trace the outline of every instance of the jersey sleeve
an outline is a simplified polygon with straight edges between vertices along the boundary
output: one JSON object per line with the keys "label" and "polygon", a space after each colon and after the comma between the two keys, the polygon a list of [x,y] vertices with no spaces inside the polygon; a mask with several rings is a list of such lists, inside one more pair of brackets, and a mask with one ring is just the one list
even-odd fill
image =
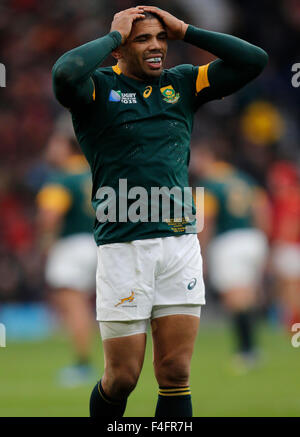
{"label": "jersey sleeve", "polygon": [[104,36],[89,42],[73,49],[63,55],[57,60],[52,69],[52,76],[54,93],[57,99],[61,104],[69,109],[80,105],[91,103],[95,100],[96,96],[95,84],[92,75],[111,52],[121,45],[122,37],[118,31],[114,31]]}
{"label": "jersey sleeve", "polygon": [[225,63],[222,59],[217,59],[207,64],[199,66],[190,66],[191,68],[188,73],[188,69],[182,70],[190,79],[194,93],[194,112],[202,105],[210,101],[222,99],[227,96],[237,91],[247,84],[252,79],[251,71],[245,70],[240,70]]}
{"label": "jersey sleeve", "polygon": [[91,77],[91,79],[93,82],[92,102],[99,102],[104,103],[103,99],[106,94],[109,87],[108,80],[106,76],[101,70],[102,69],[99,69],[93,73]]}
{"label": "jersey sleeve", "polygon": [[202,105],[210,101],[218,99],[222,99],[223,97],[222,92],[221,94],[216,86],[216,82],[213,79],[211,75],[212,64],[213,65],[215,61],[212,62],[205,65],[198,66],[194,66],[196,78],[195,89],[195,96],[194,107],[195,111]]}
{"label": "jersey sleeve", "polygon": [[209,64],[207,71],[207,76],[210,86],[204,88],[197,93],[197,106],[214,99],[219,99],[235,92],[257,77],[264,69],[268,61],[268,54],[262,49],[234,36],[205,30],[189,25],[184,37],[184,41],[209,52],[218,58]]}
{"label": "jersey sleeve", "polygon": [[210,87],[210,83],[208,79],[208,70],[209,64],[205,64],[207,65],[197,66],[199,67],[194,67],[196,70],[196,75],[195,94],[197,95],[204,89]]}
{"label": "jersey sleeve", "polygon": [[212,83],[209,72],[212,63],[208,63],[208,64],[197,66],[190,64],[183,64],[176,67],[171,70],[174,71],[178,74],[185,80],[185,86],[189,88],[191,95],[191,102],[194,112],[203,104],[211,100],[219,98],[217,91],[215,88],[214,83]]}

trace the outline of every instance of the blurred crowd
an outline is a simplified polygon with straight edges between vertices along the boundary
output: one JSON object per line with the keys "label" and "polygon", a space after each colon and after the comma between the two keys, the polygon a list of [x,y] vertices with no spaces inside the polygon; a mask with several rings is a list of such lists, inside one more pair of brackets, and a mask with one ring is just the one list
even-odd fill
{"label": "blurred crowd", "polygon": [[[47,177],[49,169],[44,157],[46,144],[53,131],[69,129],[68,114],[54,99],[51,80],[51,69],[57,58],[70,49],[108,33],[114,12],[139,4],[130,0],[54,0],[50,2],[35,0],[2,0],[0,6],[0,62],[6,66],[6,88],[1,88],[0,111],[0,277],[0,302],[40,300],[45,297],[44,272],[44,250],[36,233],[36,195]],[[236,167],[248,173],[266,191],[270,207],[270,225],[266,231],[269,242],[274,249],[274,272],[272,266],[268,302],[272,302],[273,284],[285,279],[288,269],[284,262],[294,265],[299,286],[299,271],[300,215],[299,167],[300,161],[300,91],[292,86],[292,65],[299,61],[300,0],[155,0],[142,2],[162,7],[187,22],[211,30],[233,34],[261,47],[269,54],[270,60],[266,70],[259,78],[239,92],[221,101],[211,102],[200,109],[195,118],[192,149],[196,149],[201,142],[223,140],[227,145],[225,158]],[[181,42],[170,42],[167,67],[183,63],[205,64],[214,59],[213,55]],[[201,175],[196,173],[191,153],[191,181]],[[105,65],[113,65],[113,58],[108,58]]]}

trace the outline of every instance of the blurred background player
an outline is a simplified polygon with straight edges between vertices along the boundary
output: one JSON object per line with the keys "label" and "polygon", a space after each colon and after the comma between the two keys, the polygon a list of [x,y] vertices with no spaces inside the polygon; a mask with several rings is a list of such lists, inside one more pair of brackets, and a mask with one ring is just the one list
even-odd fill
{"label": "blurred background player", "polygon": [[93,219],[93,213],[90,201],[91,195],[91,177],[86,160],[80,152],[75,139],[60,133],[54,133],[49,140],[46,153],[46,160],[54,168],[47,182],[37,194],[38,211],[38,224],[42,240],[48,249],[48,253],[45,272],[46,281],[51,290],[50,299],[60,316],[70,335],[75,357],[75,365],[60,370],[59,377],[61,384],[72,386],[87,382],[94,377],[94,372],[89,363],[94,316],[91,307],[91,294],[95,289],[96,259],[96,246],[92,235]]}
{"label": "blurred background player", "polygon": [[272,244],[271,267],[273,274],[276,279],[276,291],[280,305],[281,312],[280,317],[290,333],[293,323],[300,323],[300,186],[299,173],[295,165],[286,161],[278,161],[271,166],[268,173],[268,184],[272,208],[272,221],[271,240]]}
{"label": "blurred background player", "polygon": [[194,153],[195,168],[200,178],[197,185],[205,187],[204,202],[204,229],[199,234],[202,250],[206,264],[206,268],[210,284],[221,296],[222,303],[231,316],[235,335],[237,353],[235,361],[238,370],[246,370],[255,363],[257,356],[256,350],[254,309],[257,305],[258,291],[261,283],[268,250],[267,239],[265,235],[269,226],[269,211],[267,199],[264,193],[250,176],[224,161],[226,155],[227,143],[219,139],[214,139],[199,144]]}

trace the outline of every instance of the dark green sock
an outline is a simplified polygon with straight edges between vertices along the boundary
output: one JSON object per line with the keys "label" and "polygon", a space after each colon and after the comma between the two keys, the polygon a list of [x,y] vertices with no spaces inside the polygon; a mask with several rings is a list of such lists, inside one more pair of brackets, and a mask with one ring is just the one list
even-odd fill
{"label": "dark green sock", "polygon": [[117,401],[110,398],[105,394],[100,380],[96,385],[93,390],[91,394],[90,401],[90,417],[94,418],[101,417],[122,417],[125,411],[127,400],[127,398],[121,401]]}
{"label": "dark green sock", "polygon": [[243,353],[248,353],[253,351],[255,346],[255,341],[254,324],[255,322],[253,312],[250,310],[246,311],[236,312],[232,317],[236,340],[238,352]]}
{"label": "dark green sock", "polygon": [[158,400],[156,408],[155,417],[161,417],[159,418],[170,417],[192,417],[192,411],[191,394],[190,387],[159,387],[159,391]]}

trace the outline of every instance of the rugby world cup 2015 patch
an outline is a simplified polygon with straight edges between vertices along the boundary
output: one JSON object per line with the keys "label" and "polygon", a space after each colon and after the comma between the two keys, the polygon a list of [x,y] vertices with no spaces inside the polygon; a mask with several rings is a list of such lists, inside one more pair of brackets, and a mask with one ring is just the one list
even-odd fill
{"label": "rugby world cup 2015 patch", "polygon": [[136,97],[136,93],[123,93],[119,90],[116,90],[118,91],[112,89],[110,92],[109,97],[109,101],[112,102],[118,102],[126,104],[136,104],[137,102]]}

